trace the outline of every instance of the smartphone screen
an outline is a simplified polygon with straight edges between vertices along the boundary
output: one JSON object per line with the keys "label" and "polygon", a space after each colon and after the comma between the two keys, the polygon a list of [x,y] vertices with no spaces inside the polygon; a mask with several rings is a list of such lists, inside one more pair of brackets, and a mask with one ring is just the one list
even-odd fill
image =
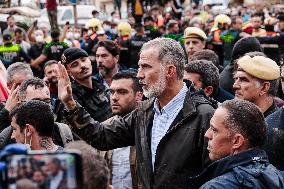
{"label": "smartphone screen", "polygon": [[11,155],[6,158],[7,165],[7,169],[6,180],[8,189],[15,189],[22,186],[20,180],[35,184],[38,188],[43,189],[78,189],[82,187],[82,172],[81,159],[78,154],[66,153],[60,153],[54,154],[50,153],[48,154],[38,154],[16,155]]}

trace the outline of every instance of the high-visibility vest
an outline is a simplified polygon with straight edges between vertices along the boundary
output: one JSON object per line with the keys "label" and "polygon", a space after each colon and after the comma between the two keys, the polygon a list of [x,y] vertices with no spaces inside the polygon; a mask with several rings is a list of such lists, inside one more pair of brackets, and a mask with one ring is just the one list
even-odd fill
{"label": "high-visibility vest", "polygon": [[0,47],[0,53],[5,52],[19,52],[21,48],[19,45],[15,44],[14,44],[10,46],[3,46],[5,45],[1,46]]}
{"label": "high-visibility vest", "polygon": [[220,35],[221,31],[222,30],[218,29],[214,31],[213,32],[213,39],[212,43],[217,45],[221,45],[222,43],[221,38],[220,40]]}

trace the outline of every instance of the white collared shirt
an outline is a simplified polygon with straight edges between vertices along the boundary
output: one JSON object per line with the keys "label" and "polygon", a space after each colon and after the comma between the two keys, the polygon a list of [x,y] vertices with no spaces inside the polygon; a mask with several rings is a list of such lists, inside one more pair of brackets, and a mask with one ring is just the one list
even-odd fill
{"label": "white collared shirt", "polygon": [[176,96],[164,107],[160,110],[157,99],[155,100],[154,105],[154,117],[152,130],[151,141],[152,162],[153,168],[154,170],[154,165],[156,153],[158,145],[162,138],[163,138],[170,127],[172,123],[180,111],[183,107],[184,100],[188,89],[185,83],[184,84],[182,88]]}

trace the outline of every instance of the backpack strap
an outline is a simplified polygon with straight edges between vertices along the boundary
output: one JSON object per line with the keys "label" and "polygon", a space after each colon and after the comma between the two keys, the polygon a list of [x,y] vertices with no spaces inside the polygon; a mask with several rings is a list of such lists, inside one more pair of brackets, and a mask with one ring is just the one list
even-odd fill
{"label": "backpack strap", "polygon": [[60,123],[56,122],[57,127],[58,126],[61,138],[63,142],[64,147],[67,143],[74,141],[71,129],[70,130],[69,126],[63,123]]}

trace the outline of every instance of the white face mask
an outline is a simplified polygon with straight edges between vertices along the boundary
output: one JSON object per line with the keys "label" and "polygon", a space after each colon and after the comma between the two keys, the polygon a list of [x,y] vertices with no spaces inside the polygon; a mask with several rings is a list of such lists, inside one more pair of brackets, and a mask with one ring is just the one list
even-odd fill
{"label": "white face mask", "polygon": [[172,11],[172,8],[171,7],[167,7],[165,10],[166,13],[167,11],[167,13]]}
{"label": "white face mask", "polygon": [[107,25],[103,25],[103,29],[106,31],[110,31],[111,27],[112,26]]}
{"label": "white face mask", "polygon": [[36,35],[35,38],[36,42],[42,43],[44,40],[44,39],[43,35]]}
{"label": "white face mask", "polygon": [[92,30],[88,30],[88,35],[92,35],[93,33],[93,31]]}
{"label": "white face mask", "polygon": [[81,35],[79,34],[81,33],[75,33],[74,36],[75,39],[79,39]]}
{"label": "white face mask", "polygon": [[27,151],[31,151],[32,137],[30,139],[29,144],[27,144],[27,129],[25,129],[24,142],[25,146],[26,144],[27,150]]}
{"label": "white face mask", "polygon": [[68,39],[73,39],[73,32],[67,32],[66,37]]}

